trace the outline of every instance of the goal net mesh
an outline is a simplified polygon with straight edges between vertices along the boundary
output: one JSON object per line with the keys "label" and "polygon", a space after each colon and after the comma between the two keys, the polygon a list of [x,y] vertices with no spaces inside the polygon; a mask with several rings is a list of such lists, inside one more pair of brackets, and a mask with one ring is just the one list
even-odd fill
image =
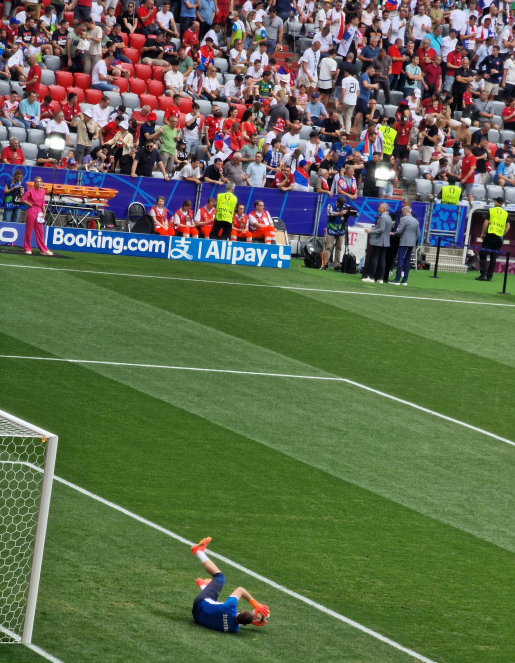
{"label": "goal net mesh", "polygon": [[40,435],[0,416],[0,643],[11,643],[18,642],[22,634],[33,555],[46,453],[45,439]]}

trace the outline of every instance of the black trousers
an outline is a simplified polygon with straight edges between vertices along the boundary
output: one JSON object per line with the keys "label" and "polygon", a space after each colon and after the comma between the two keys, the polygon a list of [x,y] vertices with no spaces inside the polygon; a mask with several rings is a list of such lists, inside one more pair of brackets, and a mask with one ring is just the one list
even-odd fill
{"label": "black trousers", "polygon": [[379,197],[379,188],[374,186],[364,186],[363,195],[364,197],[377,198]]}
{"label": "black trousers", "polygon": [[[480,268],[481,275],[487,275],[488,279],[492,277],[495,270],[498,254],[496,252],[501,250],[503,243],[503,238],[495,234],[487,233],[482,243],[482,249],[479,254]],[[490,256],[490,261],[487,269],[487,264],[488,256]]]}
{"label": "black trousers", "polygon": [[374,90],[374,99],[377,100],[379,92],[382,88],[385,98],[385,104],[388,105],[390,104],[390,88],[388,80],[374,78],[374,83],[377,83],[379,86],[378,90]]}
{"label": "black trousers", "polygon": [[[215,220],[211,231],[209,237],[211,239],[216,239],[229,240],[231,235],[232,227],[232,223]],[[221,233],[221,237],[219,237],[220,231]]]}
{"label": "black trousers", "polygon": [[397,255],[398,250],[400,241],[400,236],[390,236],[390,247],[387,247],[385,258],[384,282],[388,282],[389,278],[390,271],[392,270],[395,259]]}
{"label": "black trousers", "polygon": [[385,259],[387,247],[377,246],[371,246],[372,251],[368,268],[368,278],[371,278],[375,280],[383,280],[384,275],[385,271]]}

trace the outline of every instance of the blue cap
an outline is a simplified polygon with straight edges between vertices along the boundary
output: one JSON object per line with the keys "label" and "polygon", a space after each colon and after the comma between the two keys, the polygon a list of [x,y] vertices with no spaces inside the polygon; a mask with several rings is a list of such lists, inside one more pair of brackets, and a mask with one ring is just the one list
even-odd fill
{"label": "blue cap", "polygon": [[71,158],[69,159],[68,159],[67,163],[69,166],[73,166],[76,165],[76,160]]}
{"label": "blue cap", "polygon": [[11,17],[9,23],[12,25],[19,25],[22,23],[19,20],[14,17]]}

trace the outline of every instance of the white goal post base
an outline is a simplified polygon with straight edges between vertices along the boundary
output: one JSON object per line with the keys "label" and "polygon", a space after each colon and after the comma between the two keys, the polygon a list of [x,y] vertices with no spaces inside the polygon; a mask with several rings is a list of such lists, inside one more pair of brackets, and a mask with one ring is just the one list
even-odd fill
{"label": "white goal post base", "polygon": [[58,441],[57,436],[0,410],[0,642],[30,644],[32,635],[45,541]]}

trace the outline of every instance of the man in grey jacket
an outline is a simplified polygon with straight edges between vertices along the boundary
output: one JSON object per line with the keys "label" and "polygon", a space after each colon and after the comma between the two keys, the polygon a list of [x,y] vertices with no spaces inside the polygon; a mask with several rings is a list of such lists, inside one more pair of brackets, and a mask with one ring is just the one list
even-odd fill
{"label": "man in grey jacket", "polygon": [[389,205],[384,203],[379,206],[379,211],[380,216],[375,225],[372,229],[366,229],[365,232],[370,235],[371,256],[368,266],[368,277],[362,279],[362,282],[376,282],[382,284],[385,270],[385,261],[386,251],[390,244],[390,235],[392,227],[392,219],[389,213]]}
{"label": "man in grey jacket", "polygon": [[402,210],[402,216],[397,231],[393,234],[400,237],[398,257],[397,270],[395,280],[389,283],[407,285],[411,259],[413,249],[417,244],[420,233],[420,228],[417,219],[412,216],[410,207],[406,206]]}

